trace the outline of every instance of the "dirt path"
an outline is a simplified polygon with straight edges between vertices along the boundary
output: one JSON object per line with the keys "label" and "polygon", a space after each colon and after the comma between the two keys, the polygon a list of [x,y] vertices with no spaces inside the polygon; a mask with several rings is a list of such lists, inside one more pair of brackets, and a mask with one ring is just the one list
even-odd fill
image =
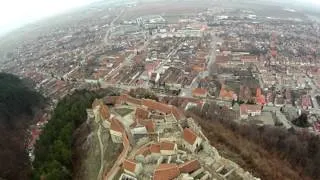
{"label": "dirt path", "polygon": [[99,123],[99,127],[97,133],[98,138],[100,147],[100,168],[99,173],[97,177],[97,180],[101,180],[102,179],[103,167],[104,167],[103,164],[104,153],[103,148],[104,150],[103,144],[101,138],[101,126]]}

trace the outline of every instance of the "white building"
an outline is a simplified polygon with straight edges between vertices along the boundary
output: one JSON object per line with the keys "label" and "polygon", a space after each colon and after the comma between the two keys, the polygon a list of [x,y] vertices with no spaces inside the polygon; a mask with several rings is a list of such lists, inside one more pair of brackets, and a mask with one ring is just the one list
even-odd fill
{"label": "white building", "polygon": [[192,152],[196,152],[196,150],[200,147],[202,140],[199,136],[196,135],[194,131],[189,128],[185,128],[183,132],[183,139],[184,139],[183,143],[186,149],[187,149]]}

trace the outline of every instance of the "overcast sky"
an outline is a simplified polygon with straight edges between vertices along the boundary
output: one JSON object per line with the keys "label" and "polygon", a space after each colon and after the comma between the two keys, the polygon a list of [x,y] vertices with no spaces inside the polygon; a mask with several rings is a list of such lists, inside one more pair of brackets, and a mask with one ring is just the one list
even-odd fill
{"label": "overcast sky", "polygon": [[67,11],[73,8],[81,7],[97,0],[0,0],[0,34],[8,31],[14,28],[20,27],[20,26],[40,19]]}
{"label": "overcast sky", "polygon": [[[50,16],[64,12],[73,8],[80,7],[91,3],[99,0],[0,0],[0,35],[3,33],[15,28],[19,27],[25,24]],[[314,5],[320,6],[320,0],[290,0],[293,1],[308,2]],[[285,0],[283,1],[289,1]],[[107,1],[109,0],[104,0]]]}

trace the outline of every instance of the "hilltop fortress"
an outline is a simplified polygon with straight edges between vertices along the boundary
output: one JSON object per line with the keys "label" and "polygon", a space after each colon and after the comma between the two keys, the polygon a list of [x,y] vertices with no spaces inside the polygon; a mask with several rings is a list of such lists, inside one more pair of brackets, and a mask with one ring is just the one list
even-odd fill
{"label": "hilltop fortress", "polygon": [[106,97],[103,99],[96,99],[92,105],[92,109],[87,109],[88,119],[96,122],[109,130],[113,143],[123,143],[123,149],[110,171],[103,172],[103,180],[119,179],[122,180],[138,180],[142,179],[163,180],[179,179],[183,180],[202,179],[200,180],[213,179],[232,179],[259,180],[244,170],[237,164],[219,155],[218,151],[212,146],[199,127],[192,118],[186,118],[183,112],[175,106],[169,105],[148,99],[137,99],[125,94],[115,97]]}

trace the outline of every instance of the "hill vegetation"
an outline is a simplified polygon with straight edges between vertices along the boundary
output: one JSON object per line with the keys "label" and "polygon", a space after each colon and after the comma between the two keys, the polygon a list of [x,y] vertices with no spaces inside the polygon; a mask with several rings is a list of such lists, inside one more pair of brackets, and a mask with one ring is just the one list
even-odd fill
{"label": "hill vegetation", "polygon": [[247,170],[251,171],[257,176],[263,179],[320,179],[320,138],[311,134],[296,131],[292,129],[287,130],[270,126],[260,126],[248,124],[240,124],[233,121],[237,116],[234,111],[226,108],[221,108],[215,104],[205,105],[202,109],[196,108],[189,111],[189,115],[196,119],[211,142],[222,154],[235,161]]}
{"label": "hill vegetation", "polygon": [[106,95],[115,95],[112,91],[104,90],[97,92],[83,90],[77,91],[73,94],[65,97],[57,104],[52,117],[48,124],[47,124],[36,145],[35,154],[35,160],[33,164],[34,168],[33,175],[33,179],[39,179],[44,178],[47,180],[52,180],[61,179],[65,180],[72,179],[75,170],[73,167],[73,161],[74,155],[72,146],[74,142],[73,135],[74,131],[87,119],[86,109],[90,107],[95,98],[100,98]]}
{"label": "hill vegetation", "polygon": [[11,127],[13,127],[16,119],[13,118],[20,114],[31,115],[33,112],[33,108],[37,106],[42,98],[38,93],[29,88],[27,84],[16,76],[11,74],[0,73],[0,115],[2,122]]}
{"label": "hill vegetation", "polygon": [[0,178],[9,179],[24,179],[31,173],[31,168],[25,148],[25,140],[28,127],[33,118],[33,116],[39,108],[43,101],[42,96],[29,87],[26,81],[12,74],[0,73],[0,133],[1,131],[0,140],[0,145],[1,149],[0,154]]}

